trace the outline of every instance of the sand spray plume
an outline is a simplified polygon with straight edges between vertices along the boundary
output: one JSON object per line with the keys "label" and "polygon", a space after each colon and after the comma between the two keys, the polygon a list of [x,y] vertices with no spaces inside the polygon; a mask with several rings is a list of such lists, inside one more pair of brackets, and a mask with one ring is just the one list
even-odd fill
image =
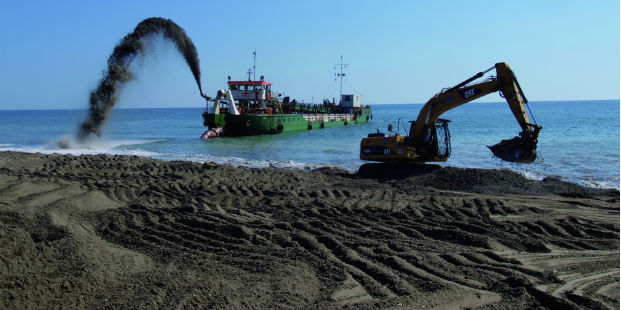
{"label": "sand spray plume", "polygon": [[171,40],[185,59],[192,72],[201,94],[202,90],[200,80],[199,58],[194,44],[182,28],[169,19],[152,17],[144,20],[137,25],[133,32],[126,35],[116,47],[108,59],[108,67],[98,85],[90,94],[89,111],[88,117],[80,126],[78,134],[78,140],[83,143],[93,133],[100,137],[102,133],[102,127],[118,98],[121,87],[133,77],[129,68],[135,57],[139,54],[144,54],[145,46],[143,39],[150,34],[162,33],[165,39]]}

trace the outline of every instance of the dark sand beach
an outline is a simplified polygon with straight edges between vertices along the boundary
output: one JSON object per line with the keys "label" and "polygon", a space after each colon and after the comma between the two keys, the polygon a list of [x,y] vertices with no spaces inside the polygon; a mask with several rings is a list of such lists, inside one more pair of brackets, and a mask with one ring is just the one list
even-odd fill
{"label": "dark sand beach", "polygon": [[619,191],[587,188],[551,178],[533,182],[510,170],[482,170],[441,167],[404,173],[398,178],[378,178],[378,174],[356,174],[329,168],[312,171],[234,167],[226,165],[158,160],[133,156],[91,155],[87,156],[51,155],[1,152],[0,163],[0,308],[5,309],[488,309],[619,309]]}

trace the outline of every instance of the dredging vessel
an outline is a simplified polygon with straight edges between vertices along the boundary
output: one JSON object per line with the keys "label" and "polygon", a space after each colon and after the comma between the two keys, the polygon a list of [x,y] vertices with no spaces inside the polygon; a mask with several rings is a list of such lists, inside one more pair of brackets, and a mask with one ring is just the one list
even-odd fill
{"label": "dredging vessel", "polygon": [[272,134],[327,128],[332,127],[365,123],[372,118],[370,106],[363,106],[361,96],[350,94],[341,94],[339,103],[325,99],[321,104],[301,103],[287,96],[281,99],[282,95],[272,91],[272,83],[264,80],[262,75],[259,80],[251,79],[252,68],[248,73],[248,80],[235,81],[228,78],[228,89],[219,89],[215,98],[201,94],[207,101],[205,109],[202,114],[204,126],[209,127],[200,138],[204,139],[225,136],[242,136]]}

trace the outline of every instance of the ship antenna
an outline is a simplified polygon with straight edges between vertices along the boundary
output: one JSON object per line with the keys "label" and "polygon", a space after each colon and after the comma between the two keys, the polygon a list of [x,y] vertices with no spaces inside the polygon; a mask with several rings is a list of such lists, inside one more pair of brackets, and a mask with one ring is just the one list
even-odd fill
{"label": "ship antenna", "polygon": [[[343,55],[341,55],[340,58],[340,64],[334,64],[336,65],[334,66],[339,66],[340,70],[340,72],[335,72],[335,77],[336,75],[335,81],[337,77],[338,78],[340,79],[340,91],[339,102],[341,101],[342,97],[342,81],[345,74],[343,71],[344,68],[347,68],[348,64],[343,64]],[[336,67],[335,68],[336,71]]]}

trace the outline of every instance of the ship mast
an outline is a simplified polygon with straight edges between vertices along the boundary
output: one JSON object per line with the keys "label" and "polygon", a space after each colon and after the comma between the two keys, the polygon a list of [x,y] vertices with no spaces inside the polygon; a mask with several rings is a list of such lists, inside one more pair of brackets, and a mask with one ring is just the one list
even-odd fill
{"label": "ship mast", "polygon": [[249,81],[256,80],[256,49],[255,49],[252,54],[253,54],[253,64],[252,68],[249,68],[247,72],[248,74],[248,79]]}
{"label": "ship mast", "polygon": [[254,49],[253,54],[253,80],[256,80],[256,49]]}
{"label": "ship mast", "polygon": [[342,81],[345,74],[343,71],[344,68],[347,68],[348,64],[343,64],[343,55],[341,55],[340,58],[340,64],[335,64],[334,70],[335,69],[336,71],[336,66],[339,66],[340,70],[337,74],[337,72],[335,72],[335,82],[338,77],[340,80],[340,91],[339,102],[341,101],[342,97]]}

